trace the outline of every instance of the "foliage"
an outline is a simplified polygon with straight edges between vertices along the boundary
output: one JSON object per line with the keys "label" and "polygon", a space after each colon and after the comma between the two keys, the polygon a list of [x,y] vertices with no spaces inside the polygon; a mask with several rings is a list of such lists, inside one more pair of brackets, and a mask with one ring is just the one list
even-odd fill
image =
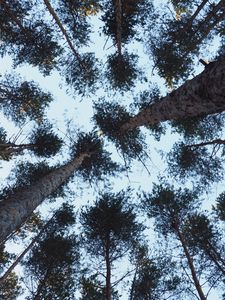
{"label": "foliage", "polygon": [[85,158],[81,165],[77,169],[77,175],[79,175],[85,180],[94,181],[98,180],[102,180],[106,178],[106,175],[115,175],[119,171],[123,171],[118,164],[113,162],[110,157],[109,153],[103,149],[103,141],[98,138],[95,132],[94,133],[88,134],[81,133],[78,135],[77,142],[73,145],[72,156],[77,157],[82,153],[91,152],[90,156]]}
{"label": "foliage", "polygon": [[44,115],[44,111],[49,105],[49,104],[53,99],[50,93],[43,92],[34,82],[22,81],[20,77],[15,75],[10,74],[6,74],[4,78],[0,81],[0,98],[1,108],[4,114],[8,117],[14,122],[19,125],[24,123],[28,120],[34,120],[38,122],[42,120]]}
{"label": "foliage", "polygon": [[87,250],[92,254],[96,256],[104,256],[104,250],[108,237],[110,240],[111,261],[121,256],[121,254],[131,249],[134,242],[138,237],[144,227],[136,221],[136,217],[133,206],[129,203],[130,195],[126,191],[122,191],[116,194],[108,193],[102,194],[99,199],[95,201],[94,205],[90,207],[84,207],[80,216],[80,221],[82,225],[82,230],[85,238]]}
{"label": "foliage", "polygon": [[198,195],[196,191],[191,191],[186,188],[182,189],[182,188],[175,189],[174,186],[169,185],[169,184],[165,182],[158,185],[154,184],[151,194],[144,193],[142,200],[142,208],[147,214],[149,218],[154,218],[156,229],[160,231],[163,235],[167,236],[170,232],[174,232],[174,223],[178,222],[178,223],[182,222],[188,215],[192,211],[199,207]]}
{"label": "foliage", "polygon": [[217,197],[216,202],[216,207],[213,209],[215,209],[217,213],[219,218],[224,221],[225,221],[225,192],[222,193]]}
{"label": "foliage", "polygon": [[24,263],[27,275],[34,279],[33,284],[37,287],[33,294],[44,299],[74,299],[75,285],[76,277],[74,273],[79,264],[79,260],[78,243],[75,235],[69,235],[69,226],[73,225],[75,220],[72,207],[65,203],[55,214],[54,217],[48,225],[40,240],[38,242],[32,249],[28,257]]}
{"label": "foliage", "polygon": [[31,150],[38,156],[42,156],[47,157],[54,156],[60,149],[63,143],[61,139],[53,132],[52,127],[51,125],[47,124],[42,124],[42,125],[33,130],[32,135],[31,133],[30,141],[34,146],[35,147]]}
{"label": "foliage", "polygon": [[219,114],[221,115],[213,115],[198,117],[189,118],[181,120],[172,121],[171,123],[174,132],[178,133],[183,136],[185,140],[191,140],[195,139],[206,140],[211,140],[216,138],[220,136],[224,127],[224,114]]}
{"label": "foliage", "polygon": [[134,86],[136,80],[141,78],[141,71],[137,69],[137,56],[133,54],[129,54],[125,51],[122,55],[118,54],[115,54],[108,57],[107,64],[106,77],[111,85],[113,89],[119,89],[122,91],[127,91],[132,87]]}
{"label": "foliage", "polygon": [[96,112],[93,118],[96,124],[100,129],[108,138],[110,140],[115,143],[117,149],[121,151],[123,156],[127,159],[137,158],[143,155],[144,151],[144,138],[139,129],[136,128],[128,131],[122,134],[120,132],[120,127],[129,120],[131,116],[124,107],[120,105],[115,103],[111,103],[107,102],[103,100],[95,104],[94,108]]}
{"label": "foliage", "polygon": [[86,53],[78,58],[71,58],[71,55],[62,60],[61,65],[67,67],[62,71],[62,75],[66,77],[65,78],[66,83],[75,91],[79,94],[83,96],[87,95],[90,93],[94,93],[96,89],[96,85],[99,74],[98,66],[97,61],[93,53]]}
{"label": "foliage", "polygon": [[211,155],[206,147],[194,147],[186,145],[183,142],[174,144],[172,151],[167,155],[168,168],[168,172],[181,182],[183,183],[190,178],[195,180],[195,184],[199,182],[201,187],[202,186],[206,187],[214,182],[220,181],[223,177],[223,169],[221,165],[221,160],[216,156]]}

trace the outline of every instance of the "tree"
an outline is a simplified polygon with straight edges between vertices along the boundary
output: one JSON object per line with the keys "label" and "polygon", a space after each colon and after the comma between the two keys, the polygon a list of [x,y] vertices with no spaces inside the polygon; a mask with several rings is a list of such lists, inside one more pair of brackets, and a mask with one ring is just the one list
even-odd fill
{"label": "tree", "polygon": [[27,299],[74,299],[74,292],[76,289],[76,273],[78,273],[79,259],[79,251],[77,239],[74,234],[69,234],[69,227],[74,225],[75,219],[73,212],[72,207],[65,203],[62,208],[58,210],[47,224],[29,254],[23,263],[26,269],[25,274],[32,280],[31,287],[32,287],[31,296]]}
{"label": "tree", "polygon": [[[0,282],[0,296],[2,300],[13,300],[17,298],[22,292],[21,287],[19,283],[18,276],[14,273],[16,272],[12,272],[4,282]],[[12,255],[5,250],[5,245],[2,245],[0,251],[0,269],[2,274],[3,269],[8,266],[9,261],[13,258]]]}
{"label": "tree", "polygon": [[90,255],[95,257],[99,260],[103,260],[105,269],[104,276],[105,280],[104,284],[105,294],[105,300],[115,299],[112,296],[112,289],[116,284],[112,282],[112,269],[115,262],[119,259],[123,258],[128,252],[132,250],[135,241],[137,241],[142,230],[143,230],[143,226],[136,221],[136,216],[134,212],[134,208],[129,203],[129,195],[125,192],[121,192],[116,194],[108,193],[101,195],[99,199],[95,202],[93,206],[84,208],[81,213],[80,218],[82,226],[81,230],[84,236],[84,245]]}
{"label": "tree", "polygon": [[44,112],[45,108],[47,108],[53,99],[50,93],[43,92],[38,85],[33,82],[22,81],[20,77],[16,75],[8,74],[0,80],[0,99],[1,109],[5,115],[9,118],[16,124],[22,124],[29,120],[34,120],[39,123],[43,120]]}
{"label": "tree", "polygon": [[[169,86],[176,84],[181,81],[186,80],[193,71],[193,63],[195,58],[200,52],[202,46],[204,46],[213,39],[213,35],[221,32],[222,36],[221,28],[223,28],[224,10],[224,1],[213,1],[213,4],[208,1],[202,0],[204,1],[194,1],[190,4],[186,1],[171,1],[175,9],[176,18],[171,18],[170,14],[165,13],[161,15],[155,25],[151,26],[147,41],[150,54],[153,55],[153,59],[160,75],[164,78]],[[160,31],[155,30],[157,26],[161,27]]]}
{"label": "tree", "polygon": [[[148,100],[150,104],[134,116],[130,115],[130,118],[123,123],[118,129],[118,136],[126,133],[126,131],[131,131],[140,126],[153,126],[161,122],[172,120],[179,120],[183,118],[187,118],[199,116],[206,116],[211,114],[220,113],[224,111],[225,106],[223,84],[222,86],[223,78],[223,74],[225,66],[225,59],[221,58],[220,60],[209,64],[202,73],[185,83],[180,87],[158,101],[151,103],[151,99]],[[107,122],[111,120],[107,117],[107,113],[103,109],[104,114],[104,118]],[[101,128],[104,125],[97,121],[97,125]],[[98,108],[95,118],[96,120],[98,116]],[[102,108],[106,107],[106,103],[104,103]],[[112,109],[109,114],[113,115]],[[123,119],[119,121],[122,123]],[[105,134],[109,134],[106,131]]]}
{"label": "tree", "polygon": [[201,300],[206,300],[206,296],[201,286],[199,279],[198,273],[195,265],[193,259],[190,249],[188,247],[188,242],[185,235],[182,227],[184,221],[191,212],[195,209],[197,205],[196,200],[197,196],[196,192],[191,192],[186,189],[182,190],[174,190],[174,188],[168,185],[158,185],[160,186],[155,185],[151,195],[145,195],[143,203],[143,208],[147,210],[148,217],[154,217],[155,221],[156,229],[160,232],[165,236],[173,234],[179,242],[182,248],[184,254],[186,258],[188,267],[190,271],[191,275],[196,291],[198,295]]}
{"label": "tree", "polygon": [[[28,174],[27,178],[25,177],[25,185],[23,181],[24,177],[18,177],[24,184],[16,186],[15,191],[11,190],[4,195],[5,200],[0,203],[1,209],[1,220],[2,224],[1,226],[0,241],[2,242],[25,221],[38,205],[42,204],[42,201],[53,193],[61,186],[68,181],[73,174],[77,170],[87,176],[87,174],[96,174],[92,159],[86,160],[89,158],[96,153],[97,153],[94,159],[99,158],[99,163],[97,166],[97,173],[101,178],[101,170],[103,174],[107,173],[109,164],[111,168],[109,171],[111,175],[118,168],[117,164],[112,163],[107,152],[101,151],[102,147],[102,142],[92,135],[81,135],[74,147],[74,151],[72,160],[59,167],[52,170],[48,168],[43,170],[40,177],[40,173],[34,174],[33,178]],[[28,180],[28,184],[26,184],[26,180]]]}

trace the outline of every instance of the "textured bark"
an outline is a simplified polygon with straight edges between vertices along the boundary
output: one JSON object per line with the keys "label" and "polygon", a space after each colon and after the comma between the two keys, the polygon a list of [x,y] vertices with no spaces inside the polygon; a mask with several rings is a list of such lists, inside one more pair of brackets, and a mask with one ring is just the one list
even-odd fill
{"label": "textured bark", "polygon": [[120,130],[121,134],[126,131],[141,126],[150,126],[169,120],[178,120],[183,118],[194,117],[219,113],[225,111],[225,87],[224,83],[225,79],[225,56],[222,59],[208,64],[203,72],[198,75],[191,80],[186,81],[183,85],[158,101],[141,111],[122,126]]}
{"label": "textured bark", "polygon": [[11,233],[21,226],[21,225],[30,215],[42,202],[46,198],[50,195],[67,180],[82,163],[85,158],[90,156],[94,153],[90,152],[82,154],[78,157],[53,171],[47,175],[43,177],[34,184],[27,187],[22,188],[17,192],[6,199],[2,199],[0,203],[0,243],[4,242]]}

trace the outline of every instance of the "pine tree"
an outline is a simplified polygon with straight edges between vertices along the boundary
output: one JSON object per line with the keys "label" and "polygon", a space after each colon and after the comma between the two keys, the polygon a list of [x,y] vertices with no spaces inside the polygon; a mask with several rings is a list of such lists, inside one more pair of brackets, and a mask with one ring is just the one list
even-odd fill
{"label": "pine tree", "polygon": [[103,282],[104,291],[104,299],[110,300],[115,298],[113,297],[112,288],[116,285],[112,281],[113,266],[116,261],[124,257],[134,246],[134,245],[140,238],[141,231],[143,230],[143,226],[136,221],[136,216],[131,204],[129,204],[129,195],[125,192],[121,192],[116,194],[108,193],[101,195],[99,199],[95,202],[93,206],[84,208],[81,213],[80,218],[82,226],[81,230],[84,236],[84,245],[90,255],[100,260],[104,261],[104,272],[105,282]]}

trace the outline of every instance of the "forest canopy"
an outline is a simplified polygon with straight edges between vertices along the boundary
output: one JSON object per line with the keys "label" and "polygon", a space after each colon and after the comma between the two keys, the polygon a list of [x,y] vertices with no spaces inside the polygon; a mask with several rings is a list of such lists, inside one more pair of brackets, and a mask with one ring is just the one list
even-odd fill
{"label": "forest canopy", "polygon": [[225,256],[224,237],[225,204],[224,177],[225,133],[225,0],[219,0],[53,0],[0,0],[0,54],[1,58],[0,83],[0,161],[1,173],[0,228],[0,300],[158,300],[177,299],[223,300],[225,296]]}

